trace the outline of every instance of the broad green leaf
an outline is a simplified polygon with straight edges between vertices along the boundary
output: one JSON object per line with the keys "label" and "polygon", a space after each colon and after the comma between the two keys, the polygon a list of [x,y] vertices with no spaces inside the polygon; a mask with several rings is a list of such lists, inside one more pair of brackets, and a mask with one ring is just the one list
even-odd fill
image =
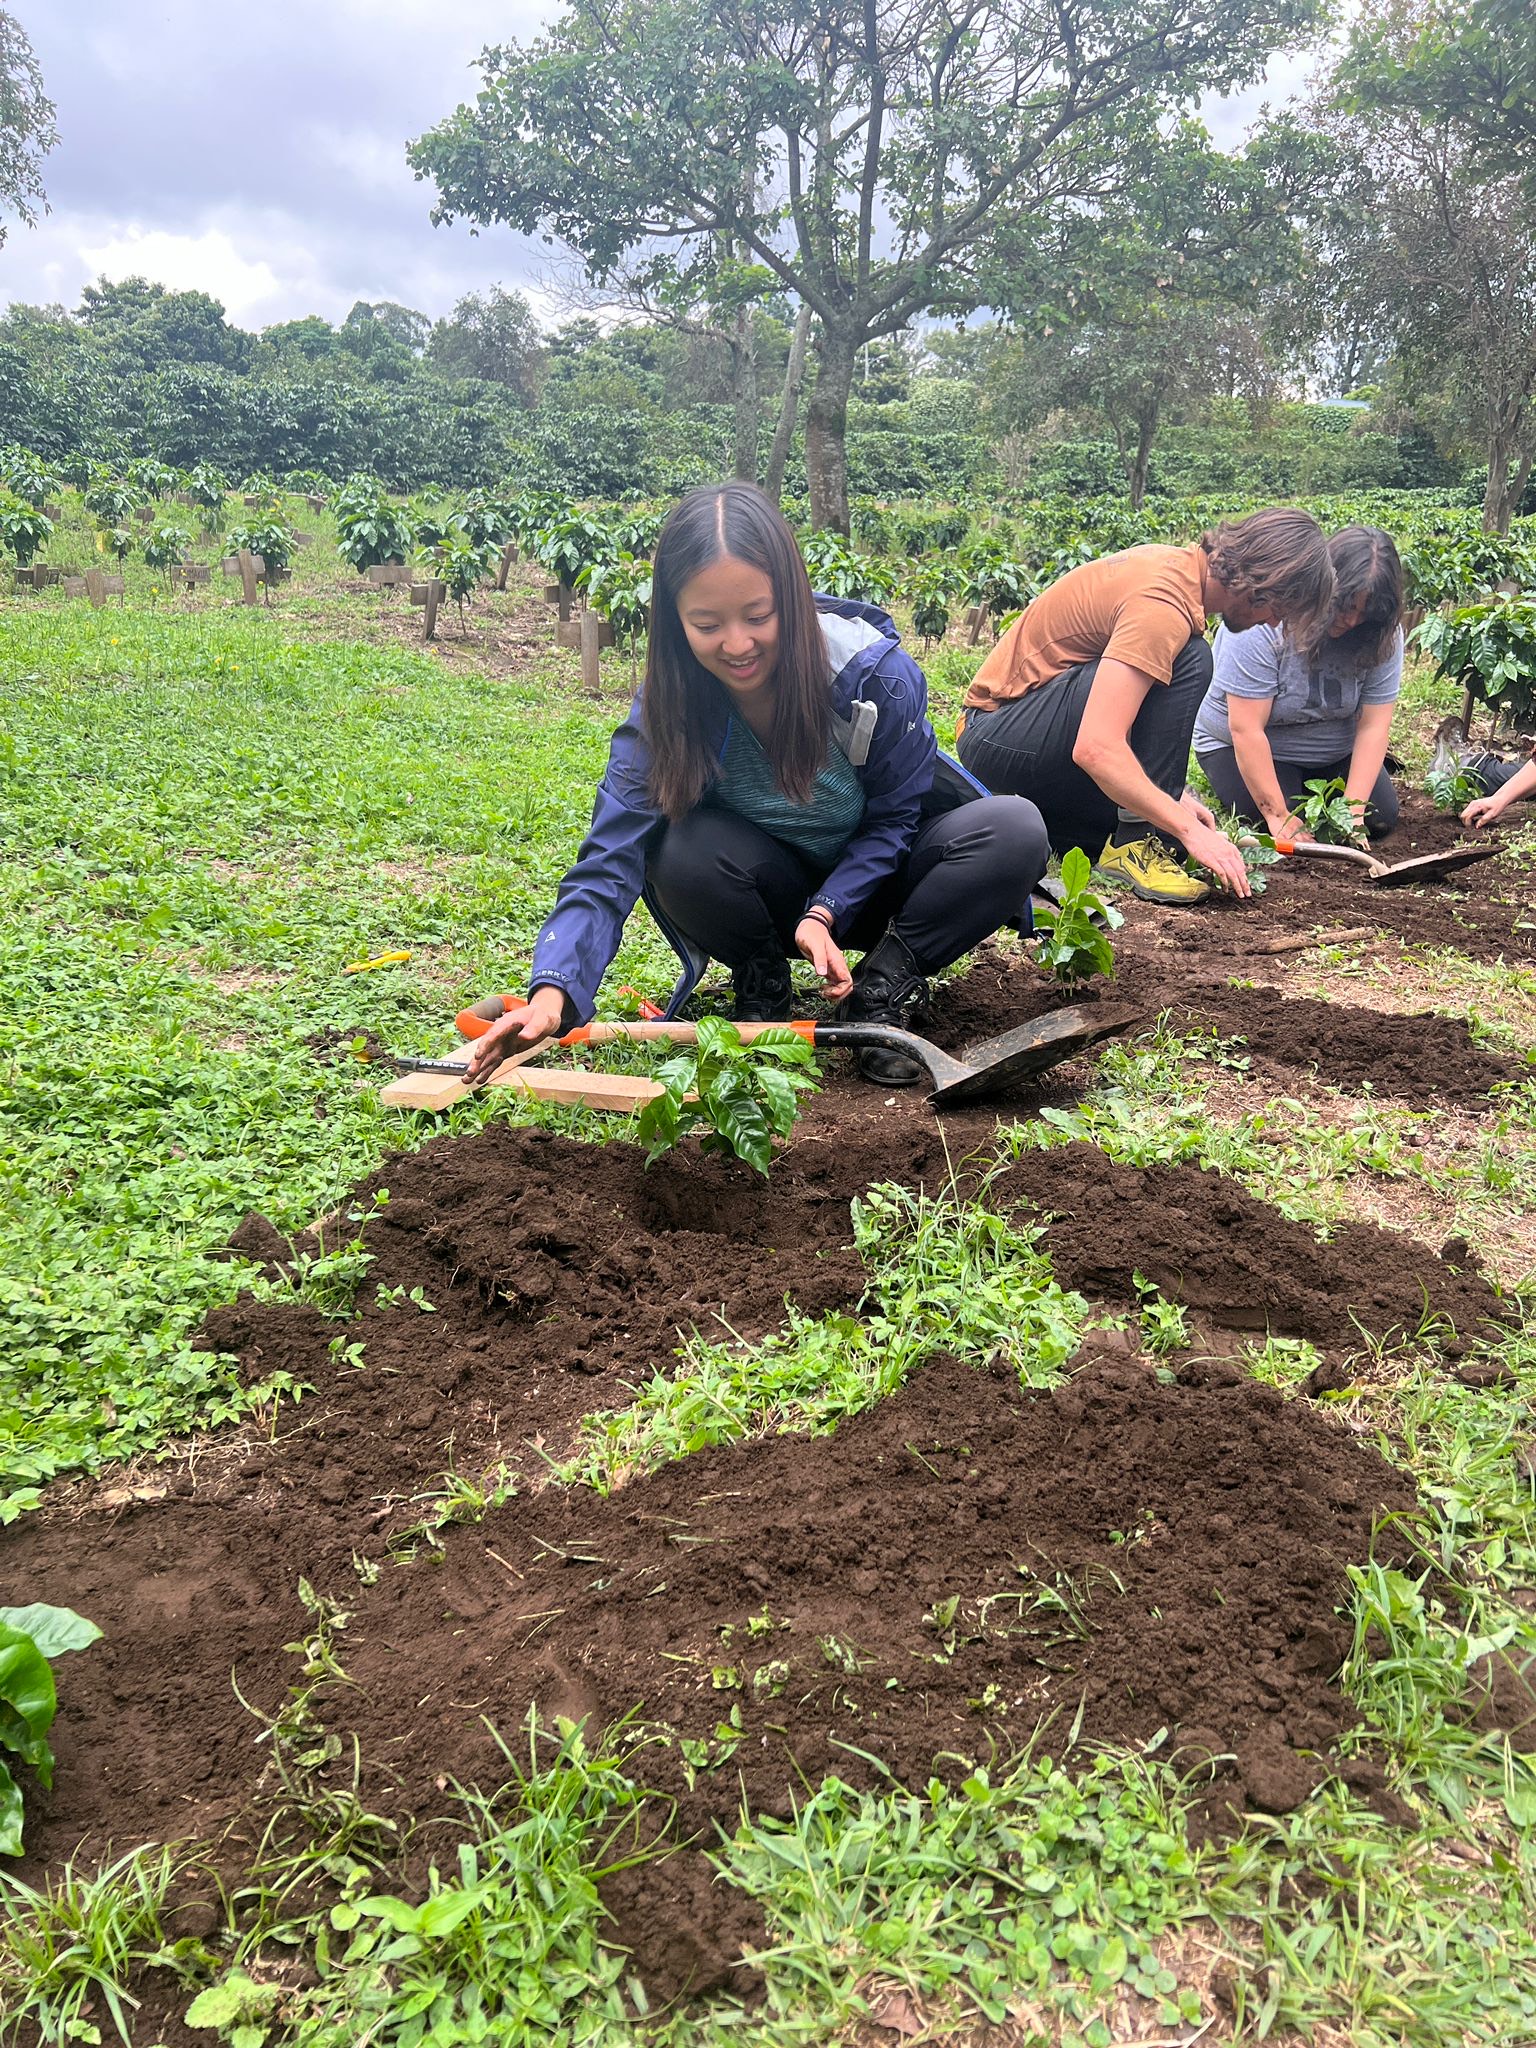
{"label": "broad green leaf", "polygon": [[38,1602],[22,1607],[0,1607],[0,1624],[30,1637],[45,1658],[52,1659],[67,1652],[83,1649],[100,1638],[102,1631],[97,1625],[68,1608]]}
{"label": "broad green leaf", "polygon": [[23,1851],[23,1807],[21,1791],[4,1762],[0,1762],[0,1855],[19,1856]]}
{"label": "broad green leaf", "polygon": [[[25,1724],[33,1738],[42,1738],[53,1721],[56,1710],[56,1690],[49,1664],[30,1637],[5,1625],[0,1625],[0,1702],[10,1706]],[[27,1760],[40,1769],[36,1755],[28,1755]]]}
{"label": "broad green leaf", "polygon": [[436,1939],[448,1934],[484,1904],[488,1887],[481,1886],[444,1892],[425,1901],[418,1911],[416,1930],[426,1939]]}

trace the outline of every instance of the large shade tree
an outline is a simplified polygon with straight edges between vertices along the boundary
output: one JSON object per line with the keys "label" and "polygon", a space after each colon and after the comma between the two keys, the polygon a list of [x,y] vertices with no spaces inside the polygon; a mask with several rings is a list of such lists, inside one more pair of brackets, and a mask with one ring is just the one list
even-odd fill
{"label": "large shade tree", "polygon": [[1157,434],[1169,414],[1213,394],[1259,396],[1273,381],[1259,333],[1261,313],[1273,292],[1301,272],[1304,247],[1291,219],[1300,195],[1326,168],[1308,136],[1287,126],[1270,130],[1239,156],[1216,152],[1200,124],[1191,122],[1122,157],[1118,188],[1105,202],[1076,204],[1025,248],[999,250],[1004,262],[992,297],[1020,320],[1020,339],[994,363],[990,380],[996,413],[1011,427],[1027,426],[1056,409],[1097,414],[1116,443],[1132,508],[1141,508]]}
{"label": "large shade tree", "polygon": [[0,246],[7,235],[6,212],[30,226],[47,206],[42,177],[42,159],[59,141],[54,121],[55,107],[44,91],[41,71],[30,42],[15,16],[0,8]]}
{"label": "large shade tree", "polygon": [[[1487,55],[1479,24],[1490,19],[1491,0],[1379,0],[1361,13],[1335,75],[1331,126],[1340,148],[1340,177],[1330,230],[1339,319],[1368,320],[1390,334],[1408,381],[1448,393],[1489,462],[1482,523],[1487,531],[1506,532],[1536,460],[1536,124],[1523,148],[1518,120],[1506,132],[1466,95],[1461,40]],[[1505,90],[1518,113],[1519,87],[1507,81]]]}
{"label": "large shade tree", "polygon": [[1320,0],[702,0],[570,0],[555,25],[536,41],[485,50],[479,95],[410,146],[412,168],[438,186],[434,218],[500,222],[566,244],[596,280],[658,266],[685,287],[696,268],[712,273],[723,257],[760,267],[815,316],[816,374],[806,413],[806,461],[815,521],[847,530],[845,432],[857,352],[930,312],[961,315],[988,303],[995,240],[1112,183],[1120,153],[1172,107],[1252,79],[1272,52],[1314,21]]}

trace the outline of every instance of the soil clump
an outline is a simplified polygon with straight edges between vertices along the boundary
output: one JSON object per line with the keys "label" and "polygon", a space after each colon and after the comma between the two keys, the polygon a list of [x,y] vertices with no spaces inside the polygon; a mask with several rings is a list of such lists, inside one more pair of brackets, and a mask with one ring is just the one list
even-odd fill
{"label": "soil clump", "polygon": [[1138,1167],[1117,1163],[1091,1143],[1078,1142],[1024,1154],[993,1182],[992,1200],[1017,1204],[1046,1219],[1045,1246],[1059,1281],[1095,1297],[1135,1302],[1138,1276],[1223,1327],[1305,1337],[1320,1346],[1358,1347],[1364,1339],[1402,1340],[1438,1323],[1442,1337],[1462,1349],[1470,1338],[1499,1333],[1512,1311],[1474,1265],[1454,1266],[1409,1235],[1366,1224],[1340,1224],[1324,1244],[1309,1226],[1288,1220],[1226,1176],[1187,1164]]}
{"label": "soil clump", "polygon": [[[556,1489],[507,1505],[476,1528],[449,1532],[440,1570],[390,1573],[366,1596],[339,1649],[351,1684],[331,1693],[321,1712],[362,1744],[371,1810],[442,1812],[442,1779],[495,1784],[505,1769],[481,1716],[510,1738],[532,1708],[605,1728],[638,1711],[636,1779],[677,1804],[670,1839],[711,1843],[741,1807],[780,1817],[828,1774],[864,1788],[889,1780],[912,1787],[1020,1752],[1043,1721],[1040,1751],[1060,1758],[1080,1712],[1079,1743],[1149,1741],[1161,1730],[1210,1769],[1209,1811],[1291,1811],[1329,1774],[1328,1750],[1356,1718],[1334,1682],[1348,1639],[1336,1609],[1347,1563],[1364,1561],[1375,1517],[1413,1504],[1407,1480],[1312,1410],[1216,1362],[1168,1384],[1140,1360],[1093,1356],[1070,1384],[1049,1393],[1024,1391],[1011,1373],[936,1359],[892,1397],[822,1438],[791,1436],[694,1454],[604,1498]],[[656,1998],[728,1982],[739,1941],[739,1903],[668,1865],[631,1872],[618,1899],[621,1927]],[[1343,1770],[1363,1791],[1381,1792],[1380,1773],[1357,1760]]]}

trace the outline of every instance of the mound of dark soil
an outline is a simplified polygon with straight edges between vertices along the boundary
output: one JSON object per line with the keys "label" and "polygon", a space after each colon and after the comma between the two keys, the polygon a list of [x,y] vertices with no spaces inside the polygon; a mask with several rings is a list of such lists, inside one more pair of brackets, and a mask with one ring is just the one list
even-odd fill
{"label": "mound of dark soil", "polygon": [[[674,1742],[645,1748],[636,1775],[678,1803],[672,1836],[711,1842],[742,1804],[778,1816],[829,1772],[866,1786],[884,1772],[908,1786],[1024,1745],[1044,1721],[1043,1751],[1060,1756],[1081,1710],[1080,1742],[1146,1742],[1167,1728],[1176,1747],[1236,1759],[1214,1766],[1224,1799],[1274,1813],[1295,1807],[1329,1770],[1324,1753],[1355,1717],[1333,1682],[1347,1639],[1336,1613],[1345,1564],[1366,1557],[1374,1516],[1413,1503],[1406,1480],[1312,1411],[1217,1365],[1176,1385],[1123,1358],[1093,1362],[1064,1390],[1027,1394],[1010,1375],[936,1361],[896,1396],[822,1439],[792,1437],[697,1454],[607,1498],[547,1491],[449,1536],[443,1568],[386,1575],[347,1631],[342,1655],[352,1686],[331,1694],[326,1714],[358,1737],[376,1773],[366,1803],[416,1813],[442,1810],[441,1778],[496,1783],[505,1769],[480,1717],[510,1734],[530,1707],[606,1725],[632,1712],[708,1747],[708,1763],[691,1773]],[[659,1996],[718,1981],[732,1959],[716,1891],[641,1869],[622,1887],[622,1928]],[[740,1736],[716,1733],[733,1711]]]}
{"label": "mound of dark soil", "polygon": [[[1269,889],[1256,904],[1217,898],[1189,912],[1175,914],[1166,927],[1171,938],[1198,952],[1221,946],[1240,952],[1245,940],[1323,926],[1373,925],[1410,943],[1455,949],[1478,960],[1515,959],[1536,954],[1536,916],[1532,912],[1527,874],[1499,861],[1477,865],[1433,881],[1386,889],[1375,887],[1348,863],[1293,857],[1269,870]],[[1401,789],[1402,813],[1397,829],[1372,847],[1389,864],[1469,843],[1486,843],[1489,836],[1467,831],[1454,816],[1436,811],[1423,792]]]}
{"label": "mound of dark soil", "polygon": [[1172,1029],[1242,1039],[1254,1071],[1282,1089],[1294,1089],[1306,1079],[1348,1092],[1365,1092],[1426,1107],[1442,1104],[1487,1108],[1491,1089],[1530,1076],[1528,1064],[1477,1045],[1463,1019],[1431,1013],[1402,1015],[1329,1001],[1290,997],[1261,986],[1238,987],[1212,976],[1209,962],[1220,947],[1208,945],[1196,955],[1148,943],[1140,929],[1121,938],[1114,981],[1094,983],[1069,997],[1047,979],[1027,953],[982,952],[965,976],[940,987],[914,1027],[956,1051],[1070,1001],[1088,1005],[1135,1006],[1151,1025],[1165,1011]]}
{"label": "mound of dark soil", "polygon": [[1045,1244],[1059,1280],[1096,1297],[1136,1300],[1135,1274],[1224,1327],[1306,1337],[1320,1346],[1360,1346],[1363,1336],[1384,1339],[1411,1337],[1427,1323],[1441,1318],[1454,1350],[1508,1322],[1510,1310],[1474,1265],[1454,1266],[1410,1236],[1367,1224],[1342,1224],[1321,1244],[1312,1228],[1286,1219],[1226,1176],[1189,1165],[1135,1167],[1116,1163],[1090,1143],[1075,1143],[1041,1152],[1027,1152],[995,1182],[993,1200],[1010,1201],[1049,1219]]}

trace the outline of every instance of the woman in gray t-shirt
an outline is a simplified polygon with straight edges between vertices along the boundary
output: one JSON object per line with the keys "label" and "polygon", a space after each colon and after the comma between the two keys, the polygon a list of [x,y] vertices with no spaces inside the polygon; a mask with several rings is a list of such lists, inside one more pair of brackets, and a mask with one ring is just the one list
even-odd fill
{"label": "woman in gray t-shirt", "polygon": [[1342,779],[1361,837],[1389,832],[1398,819],[1398,798],[1384,765],[1403,664],[1401,564],[1390,536],[1376,528],[1351,525],[1332,537],[1328,545],[1337,587],[1325,637],[1310,651],[1290,642],[1282,629],[1263,625],[1234,635],[1221,628],[1215,640],[1213,681],[1198,713],[1192,742],[1201,767],[1224,806],[1286,840],[1309,837],[1294,811],[1308,781]]}

